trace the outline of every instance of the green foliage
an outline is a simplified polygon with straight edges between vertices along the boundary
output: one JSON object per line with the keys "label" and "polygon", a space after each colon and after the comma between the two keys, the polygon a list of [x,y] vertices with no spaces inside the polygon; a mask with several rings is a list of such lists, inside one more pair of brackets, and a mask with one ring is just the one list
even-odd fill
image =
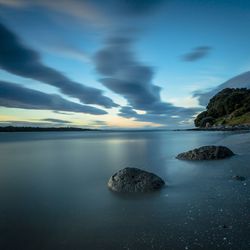
{"label": "green foliage", "polygon": [[246,113],[245,113],[239,116],[232,116],[228,117],[218,118],[215,122],[216,125],[235,125],[250,124],[250,112]]}
{"label": "green foliage", "polygon": [[194,122],[196,127],[205,127],[203,120],[209,120],[210,124],[214,124],[219,125],[219,124],[226,125],[235,125],[239,124],[250,123],[248,118],[249,114],[247,114],[250,110],[250,90],[245,88],[226,88],[221,91],[212,98],[210,100],[207,106],[207,110],[199,114],[196,118]]}

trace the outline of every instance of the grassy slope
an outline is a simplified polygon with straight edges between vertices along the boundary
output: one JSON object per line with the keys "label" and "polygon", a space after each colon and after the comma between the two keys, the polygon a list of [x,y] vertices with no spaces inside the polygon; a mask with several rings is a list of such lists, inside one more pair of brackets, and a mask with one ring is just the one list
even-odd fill
{"label": "grassy slope", "polygon": [[235,125],[250,124],[250,112],[246,113],[240,116],[230,118],[224,117],[221,118],[221,117],[216,120],[215,124],[218,125],[222,125],[220,124],[227,125]]}

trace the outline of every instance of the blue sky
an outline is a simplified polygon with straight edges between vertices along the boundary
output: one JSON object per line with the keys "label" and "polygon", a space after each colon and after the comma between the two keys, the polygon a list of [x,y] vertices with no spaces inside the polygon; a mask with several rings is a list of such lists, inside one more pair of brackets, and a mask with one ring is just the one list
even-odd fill
{"label": "blue sky", "polygon": [[140,0],[108,0],[62,1],[0,0],[0,9],[1,37],[7,37],[1,45],[0,76],[0,124],[55,126],[69,125],[83,127],[114,128],[171,127],[193,127],[193,117],[204,108],[193,92],[214,89],[229,79],[249,70],[250,64],[249,46],[250,42],[250,1],[204,1],[192,0],[188,1]]}

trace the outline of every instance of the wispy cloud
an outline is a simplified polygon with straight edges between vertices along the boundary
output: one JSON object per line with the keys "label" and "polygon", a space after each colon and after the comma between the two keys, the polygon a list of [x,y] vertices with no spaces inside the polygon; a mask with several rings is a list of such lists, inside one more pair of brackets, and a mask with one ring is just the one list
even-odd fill
{"label": "wispy cloud", "polygon": [[209,55],[209,54],[212,49],[212,47],[208,46],[202,46],[194,48],[191,52],[188,53],[183,55],[182,58],[183,61],[193,62],[201,59]]}
{"label": "wispy cloud", "polygon": [[41,7],[46,8],[51,11],[68,15],[75,18],[85,21],[93,25],[98,26],[107,26],[110,22],[107,16],[103,15],[101,11],[99,11],[95,4],[92,4],[91,1],[71,0],[72,1],[63,0],[59,1],[41,0],[32,1],[34,0],[0,0],[0,4],[8,7],[17,8]]}
{"label": "wispy cloud", "polygon": [[[91,60],[95,63],[96,69],[100,76],[100,82],[107,88],[113,92],[125,98],[128,106],[120,108],[119,116],[138,121],[143,121],[161,124],[174,124],[190,118],[198,110],[195,108],[187,108],[175,107],[172,103],[161,100],[161,88],[154,83],[154,68],[149,66],[137,59],[135,54],[132,49],[134,40],[130,38],[131,34],[129,30],[146,27],[139,24],[143,18],[152,16],[154,11],[168,1],[160,0],[151,1],[151,0],[140,1],[128,0],[108,0],[104,1],[92,0],[81,1],[77,0],[68,1],[62,0],[59,5],[56,1],[42,0],[35,1],[27,0],[23,7],[41,6],[55,12],[69,15],[82,21],[88,21],[88,24],[97,26],[102,28],[105,27],[103,34],[113,38],[108,39]],[[10,72],[41,81],[57,87],[66,95],[77,98],[84,103],[97,104],[107,107],[113,107],[117,106],[112,100],[102,95],[101,91],[93,88],[89,91],[83,91],[79,87],[78,83],[74,82],[67,78],[61,73],[44,65],[40,69],[41,61],[36,52],[32,64],[38,65],[36,69],[30,72],[38,72],[39,76],[30,76],[25,67],[25,74],[16,70],[21,65],[9,68]],[[185,61],[194,61],[200,59],[208,54],[211,48],[207,46],[195,48],[195,50],[185,55]],[[127,29],[128,36],[114,34],[114,30],[122,31]],[[25,49],[34,53],[34,51],[26,47],[16,38],[18,45]],[[70,50],[68,56],[79,56],[78,52]],[[10,6],[6,0],[0,0],[0,3]],[[143,111],[144,113],[137,112],[136,110]],[[26,0],[20,0],[22,3]],[[33,58],[30,55],[29,60]]]}
{"label": "wispy cloud", "polygon": [[61,43],[51,44],[47,46],[43,46],[42,49],[43,50],[47,52],[51,53],[57,56],[64,58],[66,57],[67,58],[76,60],[80,61],[84,63],[90,63],[91,61],[91,56],[89,55],[85,52],[78,48],[71,45],[67,45],[60,42]]}
{"label": "wispy cloud", "polygon": [[65,0],[58,1],[42,0],[0,0],[0,4],[10,7],[15,8],[42,7],[55,12],[65,14],[78,19],[86,22],[97,27],[105,27],[116,26],[116,22],[114,22],[114,18],[118,21],[122,18],[128,19],[132,17],[134,18],[149,15],[158,7],[165,3],[169,2],[169,0],[107,0],[103,1],[97,0],[73,0],[69,1]]}
{"label": "wispy cloud", "polygon": [[59,126],[62,124],[53,124],[49,122],[36,122],[24,121],[8,120],[4,121],[0,121],[0,126],[8,126],[25,127],[46,127]]}
{"label": "wispy cloud", "polygon": [[143,110],[154,113],[164,113],[172,106],[171,104],[162,102],[160,96],[160,92],[161,88],[152,83],[154,74],[154,72],[152,68],[143,64],[136,60],[131,48],[131,39],[120,37],[116,37],[108,40],[103,48],[97,52],[94,58],[94,62],[96,63],[96,69],[98,73],[105,77],[100,79],[100,81],[103,85],[114,92],[123,96],[127,100],[129,105],[136,109]]}
{"label": "wispy cloud", "polygon": [[1,68],[11,73],[24,77],[33,79],[56,87],[64,94],[78,99],[83,103],[100,105],[109,108],[117,106],[111,99],[103,95],[101,90],[94,88],[86,86],[77,82],[72,81],[60,72],[43,64],[38,53],[24,45],[17,36],[2,24],[0,24],[0,35],[1,39],[0,54],[0,64]]}
{"label": "wispy cloud", "polygon": [[33,121],[14,120],[1,120],[0,122],[0,126],[26,126],[45,127],[60,126],[72,124],[70,123],[72,122],[60,119],[48,118],[43,118],[45,119],[41,119]]}
{"label": "wispy cloud", "polygon": [[49,110],[69,111],[73,112],[84,113],[99,115],[106,114],[107,112],[103,110],[89,106],[76,103],[67,100],[63,98],[58,95],[47,94],[42,92],[31,89],[25,88],[17,84],[12,83],[8,82],[0,81],[0,106],[14,108],[30,109]]}
{"label": "wispy cloud", "polygon": [[43,119],[39,119],[42,121],[54,123],[68,124],[72,123],[70,121],[66,120],[51,118],[45,118]]}
{"label": "wispy cloud", "polygon": [[[153,84],[154,71],[152,67],[145,65],[137,60],[135,55],[132,50],[131,45],[132,39],[117,37],[108,40],[103,48],[97,52],[94,58],[96,65],[97,72],[105,77],[100,79],[101,83],[112,91],[122,96],[127,100],[128,106],[122,107],[120,110],[119,115],[126,118],[132,118],[137,121],[151,122],[159,124],[165,124],[176,122],[173,118],[173,116],[177,116],[182,117],[179,119],[190,118],[197,110],[197,108],[185,108],[177,107],[167,102],[162,101],[160,95],[161,88],[158,86]],[[136,111],[137,110],[145,111],[143,114]]]}
{"label": "wispy cloud", "polygon": [[64,112],[55,110],[53,111],[55,114],[68,115],[73,115],[73,113],[72,112],[68,113],[70,112]]}
{"label": "wispy cloud", "polygon": [[163,125],[171,127],[171,126],[182,125],[182,121],[185,120],[193,120],[193,118],[194,114],[202,110],[201,108],[183,108],[173,107],[173,110],[169,109],[165,114],[158,114],[150,113],[140,114],[135,111],[132,107],[127,106],[120,108],[120,112],[119,115],[126,118],[130,118],[135,120],[136,121],[145,122],[149,122]]}

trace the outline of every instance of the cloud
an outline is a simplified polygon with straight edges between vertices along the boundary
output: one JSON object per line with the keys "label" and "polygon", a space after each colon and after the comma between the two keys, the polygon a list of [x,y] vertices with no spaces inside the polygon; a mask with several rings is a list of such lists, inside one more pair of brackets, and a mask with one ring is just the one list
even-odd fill
{"label": "cloud", "polygon": [[119,15],[120,14],[124,14],[123,15],[131,17],[132,16],[139,16],[148,15],[152,13],[153,11],[164,3],[169,1],[163,0],[117,0],[108,0],[110,6],[114,6],[117,10]]}
{"label": "cloud", "polygon": [[[37,0],[35,4],[45,7],[51,10],[70,15],[83,20],[88,20],[88,23],[107,28],[104,34],[113,34],[113,37],[107,40],[101,49],[94,55],[93,60],[97,71],[100,75],[100,82],[108,89],[123,97],[127,100],[127,108],[121,107],[119,115],[128,118],[136,119],[138,121],[148,121],[163,124],[178,122],[186,118],[190,118],[197,110],[193,108],[188,109],[177,107],[170,103],[162,100],[160,94],[162,89],[153,82],[155,72],[153,68],[137,60],[136,56],[132,50],[132,45],[135,40],[130,38],[132,27],[135,31],[142,27],[146,28],[147,18],[151,17],[154,11],[168,1],[160,0],[108,0],[104,1],[96,0],[76,1],[78,0],[66,1],[62,1],[59,5],[52,1],[44,0],[45,1]],[[34,5],[34,1],[27,0],[30,6]],[[127,28],[126,37],[121,33]],[[118,30],[121,35],[114,34],[114,30]],[[146,113],[137,113],[136,110],[144,111]],[[113,103],[109,106],[116,106]],[[78,93],[80,91],[73,91]]]}
{"label": "cloud", "polygon": [[46,119],[41,119],[38,121],[23,121],[17,120],[19,121],[14,120],[10,120],[0,121],[0,125],[5,126],[15,126],[36,127],[43,127],[60,126],[66,124],[71,124],[71,122],[69,121],[58,119],[48,118],[44,118]]}
{"label": "cloud", "polygon": [[0,4],[16,8],[24,8],[22,7],[26,6],[26,4],[24,0],[0,0]]}
{"label": "cloud", "polygon": [[190,52],[186,54],[185,53],[182,57],[182,60],[185,61],[191,62],[199,60],[207,56],[211,50],[212,48],[213,47],[205,46],[200,46],[195,48]]}
{"label": "cloud", "polygon": [[74,46],[61,42],[57,42],[53,44],[51,44],[48,46],[43,46],[42,48],[43,50],[54,54],[61,57],[65,57],[80,61],[85,63],[89,63],[91,62],[90,57],[89,55],[80,49]]}
{"label": "cloud", "polygon": [[85,21],[95,26],[104,26],[110,23],[109,19],[92,3],[95,1],[87,0],[84,1],[80,0],[69,0],[71,1],[64,0],[60,1],[40,0],[32,1],[34,0],[0,0],[0,4],[7,7],[16,8],[20,9],[34,7],[45,8],[48,10],[68,15],[75,18]]}
{"label": "cloud", "polygon": [[103,95],[101,90],[83,85],[77,82],[72,81],[64,75],[56,70],[47,66],[43,64],[38,53],[22,44],[18,37],[3,25],[0,22],[0,35],[1,39],[0,54],[0,67],[5,70],[13,74],[32,79],[57,87],[63,94],[79,99],[83,103],[100,105],[109,108],[117,106],[111,99]]}
{"label": "cloud", "polygon": [[100,120],[92,120],[94,121],[90,121],[89,125],[92,126],[100,128],[104,128],[102,129],[106,128],[110,128],[109,127],[106,121]]}
{"label": "cloud", "polygon": [[43,119],[39,119],[42,121],[54,123],[55,123],[70,124],[71,122],[66,120],[51,118],[47,118]]}
{"label": "cloud", "polygon": [[54,110],[53,112],[57,114],[66,115],[73,115],[73,113],[69,112],[71,113],[59,111]]}
{"label": "cloud", "polygon": [[93,124],[100,125],[107,125],[107,122],[102,120],[95,120],[91,122],[95,123]]}
{"label": "cloud", "polygon": [[0,121],[0,126],[8,126],[25,127],[45,127],[60,126],[60,124],[53,124],[49,122],[35,122],[23,121],[19,121],[11,120],[9,121]]}
{"label": "cloud", "polygon": [[[153,84],[154,71],[152,67],[147,66],[138,61],[131,49],[132,39],[125,37],[114,37],[107,40],[104,47],[96,53],[93,59],[96,65],[97,72],[103,76],[99,81],[106,87],[112,91],[122,96],[127,100],[128,106],[123,107],[122,106],[118,115],[127,118],[133,118],[137,121],[141,121],[152,122],[160,124],[164,124],[176,122],[178,115],[180,120],[191,117],[201,108],[187,108],[177,107],[167,102],[162,102],[160,95],[161,88],[158,86]],[[134,110],[140,110],[145,111],[145,114],[138,113]]]}
{"label": "cloud", "polygon": [[198,102],[199,100],[200,105],[206,106],[211,98],[220,91],[224,89],[225,88],[250,88],[250,71],[246,72],[245,72],[234,77],[219,85],[218,87],[210,89],[211,90],[202,90],[196,91],[193,93],[194,97],[198,97]]}
{"label": "cloud", "polygon": [[137,116],[139,114],[134,110],[133,109],[133,108],[129,106],[124,106],[120,108],[119,113],[120,111],[119,115],[126,118],[133,118]]}
{"label": "cloud", "polygon": [[152,83],[154,72],[152,68],[141,63],[136,60],[135,56],[131,50],[131,39],[122,37],[117,37],[108,39],[104,47],[96,53],[93,59],[96,65],[97,72],[106,77],[100,79],[100,82],[106,87],[114,92],[123,96],[127,100],[129,105],[136,109],[143,110],[154,113],[165,113],[169,108],[173,108],[171,104],[162,102],[160,96],[161,88]]}
{"label": "cloud", "polygon": [[0,106],[14,108],[30,109],[47,110],[69,111],[72,112],[86,113],[96,115],[102,115],[107,113],[106,111],[96,108],[89,106],[76,103],[69,101],[63,98],[58,95],[48,94],[38,91],[31,89],[25,88],[17,84],[12,83],[8,82],[0,81]]}
{"label": "cloud", "polygon": [[[159,124],[167,126],[171,126],[182,125],[184,120],[185,121],[189,120],[187,121],[193,120],[193,118],[194,114],[200,112],[202,108],[181,108],[175,107],[171,110],[170,110],[165,114],[154,114],[150,113],[140,114],[135,111],[132,107],[128,106],[125,106],[120,108],[119,115],[125,118],[130,118],[135,120],[136,121],[146,122],[150,122]],[[189,126],[194,124],[189,122]]]}
{"label": "cloud", "polygon": [[120,20],[121,18],[125,18],[138,17],[151,14],[158,7],[165,3],[169,2],[169,0],[104,0],[106,1],[98,0],[73,0],[69,1],[65,0],[58,2],[59,1],[41,0],[0,0],[0,4],[8,7],[15,8],[42,7],[46,8],[53,11],[69,15],[73,17],[81,20],[86,21],[90,24],[100,27],[107,26],[112,26],[116,25],[115,19]]}

